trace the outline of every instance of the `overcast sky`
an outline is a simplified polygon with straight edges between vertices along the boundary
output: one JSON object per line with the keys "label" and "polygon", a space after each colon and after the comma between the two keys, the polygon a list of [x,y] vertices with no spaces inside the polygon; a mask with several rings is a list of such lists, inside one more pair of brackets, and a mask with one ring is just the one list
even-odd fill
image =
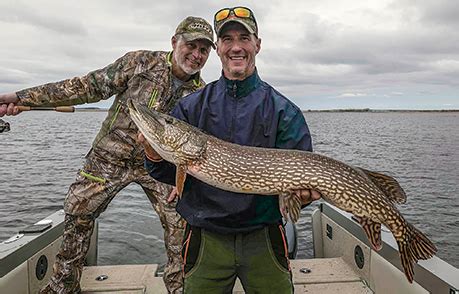
{"label": "overcast sky", "polygon": [[[48,0],[42,1],[0,0],[0,92],[7,92],[85,74],[94,69],[103,67],[129,51],[138,49],[167,50],[171,49],[170,40],[178,23],[188,15],[200,16],[210,21],[217,10],[227,6],[244,5],[253,9],[259,25],[259,34],[262,40],[262,49],[257,58],[257,67],[262,78],[304,109],[366,108],[383,109],[459,109],[459,6],[456,0],[354,0],[243,1],[144,1],[94,0],[66,1]],[[218,79],[220,72],[220,62],[214,50],[202,74],[206,81]]]}

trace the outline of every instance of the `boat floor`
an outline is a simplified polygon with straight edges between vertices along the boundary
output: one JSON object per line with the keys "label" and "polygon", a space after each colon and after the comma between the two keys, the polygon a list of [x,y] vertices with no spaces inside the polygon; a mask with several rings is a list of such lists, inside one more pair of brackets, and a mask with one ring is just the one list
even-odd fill
{"label": "boat floor", "polygon": [[[363,293],[373,293],[370,289],[363,281],[342,258],[327,258],[317,259],[305,259],[291,260],[291,264],[295,293]],[[162,278],[156,275],[158,265],[154,264],[149,264],[145,265],[131,265],[99,266],[85,267],[83,271],[81,282],[82,292],[86,294],[93,293],[97,294],[120,293],[134,294],[141,293],[167,293]],[[242,286],[238,280],[232,293],[244,293]],[[96,278],[103,275],[109,278],[101,281],[96,280]]]}

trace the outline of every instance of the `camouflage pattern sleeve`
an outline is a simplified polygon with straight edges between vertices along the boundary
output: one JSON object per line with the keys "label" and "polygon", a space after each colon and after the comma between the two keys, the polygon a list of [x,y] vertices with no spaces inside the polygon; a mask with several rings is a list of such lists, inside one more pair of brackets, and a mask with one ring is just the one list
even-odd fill
{"label": "camouflage pattern sleeve", "polygon": [[127,84],[136,69],[136,60],[138,56],[138,52],[129,52],[111,64],[101,69],[95,70],[82,77],[76,77],[58,82],[50,83],[18,91],[16,94],[24,105],[33,106],[51,106],[72,105],[97,102],[103,99],[107,99],[114,95],[123,91],[127,88]]}

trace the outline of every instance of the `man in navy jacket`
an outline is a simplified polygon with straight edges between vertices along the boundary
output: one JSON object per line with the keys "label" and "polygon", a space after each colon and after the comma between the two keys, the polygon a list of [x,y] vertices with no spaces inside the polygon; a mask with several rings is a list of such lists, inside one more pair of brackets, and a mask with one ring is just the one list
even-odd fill
{"label": "man in navy jacket", "polygon": [[[293,289],[284,232],[277,196],[240,194],[218,189],[189,176],[186,181],[183,196],[177,204],[177,211],[187,222],[182,255],[184,259],[185,284],[185,292],[202,293],[228,293],[233,288],[236,277],[240,279],[245,290],[249,292],[270,293],[292,293]],[[246,7],[223,8],[214,16],[214,27],[217,34],[217,52],[222,62],[223,74],[219,79],[181,100],[173,110],[171,115],[203,130],[209,134],[229,142],[251,146],[288,149],[295,149],[312,151],[312,144],[310,134],[302,112],[298,107],[259,77],[255,65],[255,57],[260,50],[261,40],[258,36],[258,27],[252,11]],[[147,144],[146,149],[146,166],[151,176],[160,181],[175,184],[175,169],[173,165],[163,160]],[[315,191],[303,190],[298,192],[302,197],[305,205],[321,196]]]}

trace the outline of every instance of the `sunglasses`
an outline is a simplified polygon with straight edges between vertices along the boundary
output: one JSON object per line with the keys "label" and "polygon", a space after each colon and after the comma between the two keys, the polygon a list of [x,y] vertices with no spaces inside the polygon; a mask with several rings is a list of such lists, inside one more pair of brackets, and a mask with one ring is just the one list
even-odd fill
{"label": "sunglasses", "polygon": [[215,14],[214,19],[214,27],[217,27],[217,24],[222,21],[233,15],[239,18],[248,18],[252,20],[256,23],[256,21],[252,11],[248,8],[244,7],[236,7],[232,8],[224,8],[220,10]]}

